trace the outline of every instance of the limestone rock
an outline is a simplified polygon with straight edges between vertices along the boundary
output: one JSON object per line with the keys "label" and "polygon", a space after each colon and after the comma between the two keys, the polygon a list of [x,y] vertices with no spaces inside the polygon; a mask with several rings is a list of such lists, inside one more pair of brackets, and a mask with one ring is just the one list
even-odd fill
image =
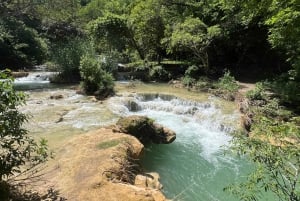
{"label": "limestone rock", "polygon": [[160,144],[164,142],[171,143],[176,139],[176,133],[170,129],[162,126],[158,124],[154,123],[153,125],[155,132],[155,134],[151,137],[153,143]]}
{"label": "limestone rock", "polygon": [[[73,201],[115,201],[167,201],[166,197],[156,188],[160,187],[158,182],[159,176],[154,174],[147,176],[148,187],[137,186],[130,183],[115,182],[107,179],[104,173],[111,170],[124,171],[120,165],[121,157],[131,153],[130,157],[123,159],[134,158],[138,158],[144,146],[135,138],[126,134],[120,133],[114,133],[111,128],[102,128],[100,129],[91,131],[85,134],[79,135],[66,142],[62,148],[58,151],[54,161],[50,165],[49,169],[47,169],[47,174],[42,175],[46,177],[40,181],[39,187],[45,186],[46,190],[50,185],[55,189],[59,189],[60,196]],[[120,141],[120,144],[102,149],[99,148],[99,144],[110,141]],[[118,160],[111,157],[117,156]],[[124,149],[123,142],[127,149]],[[131,149],[129,153],[128,149]],[[131,146],[126,146],[127,144]]]}
{"label": "limestone rock", "polygon": [[11,73],[14,78],[17,78],[26,77],[30,74],[27,72],[23,72],[25,71],[21,72],[23,71],[19,72],[13,72]]}
{"label": "limestone rock", "polygon": [[129,110],[135,112],[139,110],[139,105],[134,101],[130,101],[129,100],[128,105]]}
{"label": "limestone rock", "polygon": [[139,187],[148,188],[159,190],[161,190],[163,186],[162,185],[159,180],[160,178],[158,173],[152,172],[153,173],[149,173],[142,175],[140,175],[140,174],[135,177],[135,181],[134,185]]}
{"label": "limestone rock", "polygon": [[118,131],[126,133],[135,136],[140,142],[145,143],[152,142],[158,144],[168,144],[172,142],[176,139],[176,135],[175,132],[158,124],[154,123],[154,121],[148,117],[142,116],[132,115],[134,116],[125,117],[121,118],[117,123]]}
{"label": "limestone rock", "polygon": [[247,114],[245,114],[241,115],[241,121],[240,119],[242,129],[243,129],[247,136],[249,136],[249,132],[251,131],[251,126],[253,122],[252,117],[253,119],[253,114],[251,113]]}
{"label": "limestone rock", "polygon": [[62,99],[65,97],[61,94],[54,94],[50,96],[50,99],[56,99],[54,100]]}

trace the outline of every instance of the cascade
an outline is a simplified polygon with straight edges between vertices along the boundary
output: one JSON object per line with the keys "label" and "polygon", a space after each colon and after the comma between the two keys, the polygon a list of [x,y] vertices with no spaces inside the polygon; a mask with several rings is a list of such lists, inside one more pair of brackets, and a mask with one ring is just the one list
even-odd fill
{"label": "cascade", "polygon": [[142,160],[143,165],[147,171],[155,171],[159,173],[164,187],[164,191],[167,196],[173,200],[192,201],[208,201],[212,200],[229,201],[235,200],[230,194],[223,192],[223,188],[244,177],[245,173],[250,171],[248,162],[237,158],[229,154],[224,154],[230,144],[231,137],[229,133],[236,129],[233,125],[237,125],[239,115],[237,111],[230,114],[224,114],[219,106],[211,98],[205,102],[198,102],[181,99],[171,95],[149,94],[136,94],[136,95],[113,97],[111,100],[110,108],[116,113],[123,116],[136,114],[139,115],[144,115],[154,119],[159,123],[173,130],[177,133],[177,138],[172,144],[166,145],[150,145],[146,147],[145,156]]}
{"label": "cascade", "polygon": [[55,76],[56,72],[30,72],[28,76],[24,77],[16,78],[14,81],[14,85],[17,89],[22,90],[40,89],[44,88],[48,88],[52,86],[50,83],[50,79],[54,74]]}

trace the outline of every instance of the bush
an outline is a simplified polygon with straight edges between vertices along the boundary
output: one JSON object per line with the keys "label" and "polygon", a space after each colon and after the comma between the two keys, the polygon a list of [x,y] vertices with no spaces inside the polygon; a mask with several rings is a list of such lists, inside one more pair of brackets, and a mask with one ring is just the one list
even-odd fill
{"label": "bush", "polygon": [[239,86],[236,81],[234,77],[232,76],[231,75],[229,71],[226,71],[223,76],[223,77],[220,78],[216,85],[217,85],[217,89],[218,88],[225,91],[225,92],[234,93],[238,91],[239,87]]}
{"label": "bush", "polygon": [[153,66],[155,67],[151,68],[150,73],[149,71],[150,78],[155,80],[162,81],[169,81],[171,77],[170,73],[167,71],[161,66]]}
{"label": "bush", "polygon": [[246,181],[242,183],[232,185],[224,189],[238,196],[243,200],[258,200],[262,198],[261,193],[262,191],[271,192],[279,198],[275,200],[281,200],[300,201],[299,185],[299,174],[300,160],[299,139],[300,131],[298,126],[291,122],[274,121],[274,119],[256,115],[254,121],[253,129],[251,129],[251,137],[245,137],[242,135],[237,135],[234,137],[232,149],[236,151],[240,155],[245,156],[255,164],[256,169],[248,176]]}
{"label": "bush", "polygon": [[122,60],[121,55],[119,52],[115,51],[111,51],[108,53],[102,54],[98,56],[98,60],[103,62],[101,62],[102,69],[114,75],[116,75],[118,68],[118,61]]}
{"label": "bush", "polygon": [[217,96],[222,98],[226,100],[233,101],[235,100],[236,92],[238,91],[239,87],[239,86],[234,77],[230,75],[230,71],[226,71],[223,77],[219,78],[218,82],[215,83],[210,90],[210,92]]}
{"label": "bush", "polygon": [[189,66],[188,68],[185,72],[185,76],[186,76],[196,79],[198,78],[201,72],[201,69],[195,65],[191,65],[193,66]]}
{"label": "bush", "polygon": [[195,88],[198,90],[204,91],[208,91],[211,87],[212,89],[212,82],[211,84],[212,81],[208,79],[210,78],[204,77],[200,77],[195,84]]}
{"label": "bush", "polygon": [[196,79],[188,76],[184,76],[182,79],[182,84],[187,87],[191,87],[194,86],[195,82],[196,84]]}
{"label": "bush", "polygon": [[261,105],[260,107],[256,107],[255,112],[256,114],[277,120],[281,120],[288,121],[292,116],[292,112],[288,110],[284,107],[280,105],[279,99],[273,98],[272,99],[268,99],[265,104]]}
{"label": "bush", "polygon": [[89,55],[84,55],[81,59],[80,63],[80,67],[79,67],[82,80],[82,86],[84,90],[87,94],[91,94],[96,95],[100,98],[104,98],[111,94],[113,92],[114,84],[112,75],[103,69],[104,64],[106,66],[105,61],[97,59],[96,58]]}
{"label": "bush", "polygon": [[[27,121],[27,116],[19,111],[18,108],[21,105],[25,103],[25,97],[23,93],[18,92],[13,89],[13,80],[7,75],[11,72],[5,71],[0,71],[0,140],[0,182],[7,179],[9,176],[19,174],[34,167],[47,159],[48,155],[46,141],[42,140],[39,145],[29,136],[27,134],[27,130],[23,129],[22,124]],[[26,168],[19,168],[23,165],[26,165]]]}
{"label": "bush", "polygon": [[255,89],[251,90],[246,93],[246,97],[250,99],[251,100],[266,100],[267,97],[266,97],[264,84],[262,82],[258,82],[257,84],[256,82]]}
{"label": "bush", "polygon": [[298,107],[299,108],[295,108],[296,110],[300,110],[299,103],[300,105],[300,78],[296,77],[298,76],[293,75],[292,71],[290,71],[289,74],[284,74],[282,75],[273,82],[270,84],[270,88],[277,94],[278,94],[282,102]]}

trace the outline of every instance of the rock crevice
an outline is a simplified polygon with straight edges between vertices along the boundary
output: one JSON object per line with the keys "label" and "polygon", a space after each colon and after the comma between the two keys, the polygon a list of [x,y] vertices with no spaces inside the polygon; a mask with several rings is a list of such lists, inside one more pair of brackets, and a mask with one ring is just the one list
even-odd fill
{"label": "rock crevice", "polygon": [[154,124],[154,120],[144,116],[133,115],[133,116],[124,117],[119,119],[119,120],[116,124],[114,131],[117,132],[129,134],[137,138],[141,143],[146,144],[151,142],[157,144],[168,144],[173,142],[176,138],[176,133],[173,131],[159,124],[155,123]]}

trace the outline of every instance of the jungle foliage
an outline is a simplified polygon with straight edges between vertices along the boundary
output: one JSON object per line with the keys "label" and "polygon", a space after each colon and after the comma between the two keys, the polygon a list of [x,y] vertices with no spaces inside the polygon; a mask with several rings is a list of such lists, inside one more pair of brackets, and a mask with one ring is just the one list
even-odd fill
{"label": "jungle foliage", "polygon": [[[53,62],[61,74],[60,79],[68,81],[82,81],[83,88],[88,93],[111,91],[113,87],[113,75],[119,63],[137,64],[129,71],[149,73],[147,79],[162,81],[180,78],[186,86],[198,88],[210,88],[207,80],[214,79],[221,90],[235,93],[237,89],[236,80],[259,80],[268,78],[268,90],[277,97],[276,101],[267,101],[263,86],[258,84],[256,89],[247,95],[251,101],[259,99],[259,104],[263,103],[262,111],[269,115],[268,119],[257,119],[263,127],[255,129],[257,133],[273,135],[275,139],[281,139],[285,133],[299,139],[299,129],[289,129],[286,118],[276,118],[280,112],[275,108],[282,104],[300,112],[300,0],[201,0],[93,0],[45,0],[41,1],[25,0],[20,1],[2,0],[0,4],[0,69],[18,69],[30,67],[49,61]],[[251,156],[254,161],[258,162],[263,177],[248,180],[253,185],[262,187],[257,190],[273,191],[282,199],[299,200],[299,188],[294,188],[292,183],[286,188],[282,183],[289,184],[285,179],[275,180],[280,176],[298,184],[300,179],[288,171],[299,170],[296,147],[290,144],[282,146],[262,143],[254,140],[241,141],[240,153]],[[258,200],[250,191],[244,191],[247,195],[242,195],[241,200]],[[299,122],[295,122],[290,128],[299,128]],[[284,163],[288,163],[286,169],[282,169]],[[174,60],[177,64],[165,63]],[[268,122],[272,118],[275,122]],[[231,190],[234,193],[241,191]]]}
{"label": "jungle foliage", "polygon": [[28,134],[27,130],[23,128],[23,124],[28,120],[28,116],[19,111],[18,107],[25,104],[25,95],[21,92],[17,92],[13,87],[13,80],[10,76],[10,71],[6,70],[4,71],[0,71],[0,196],[1,200],[9,200],[13,185],[11,184],[21,176],[23,180],[33,175],[36,176],[39,165],[46,161],[50,155],[50,154],[47,148],[47,141],[43,139],[38,143],[30,136]]}

